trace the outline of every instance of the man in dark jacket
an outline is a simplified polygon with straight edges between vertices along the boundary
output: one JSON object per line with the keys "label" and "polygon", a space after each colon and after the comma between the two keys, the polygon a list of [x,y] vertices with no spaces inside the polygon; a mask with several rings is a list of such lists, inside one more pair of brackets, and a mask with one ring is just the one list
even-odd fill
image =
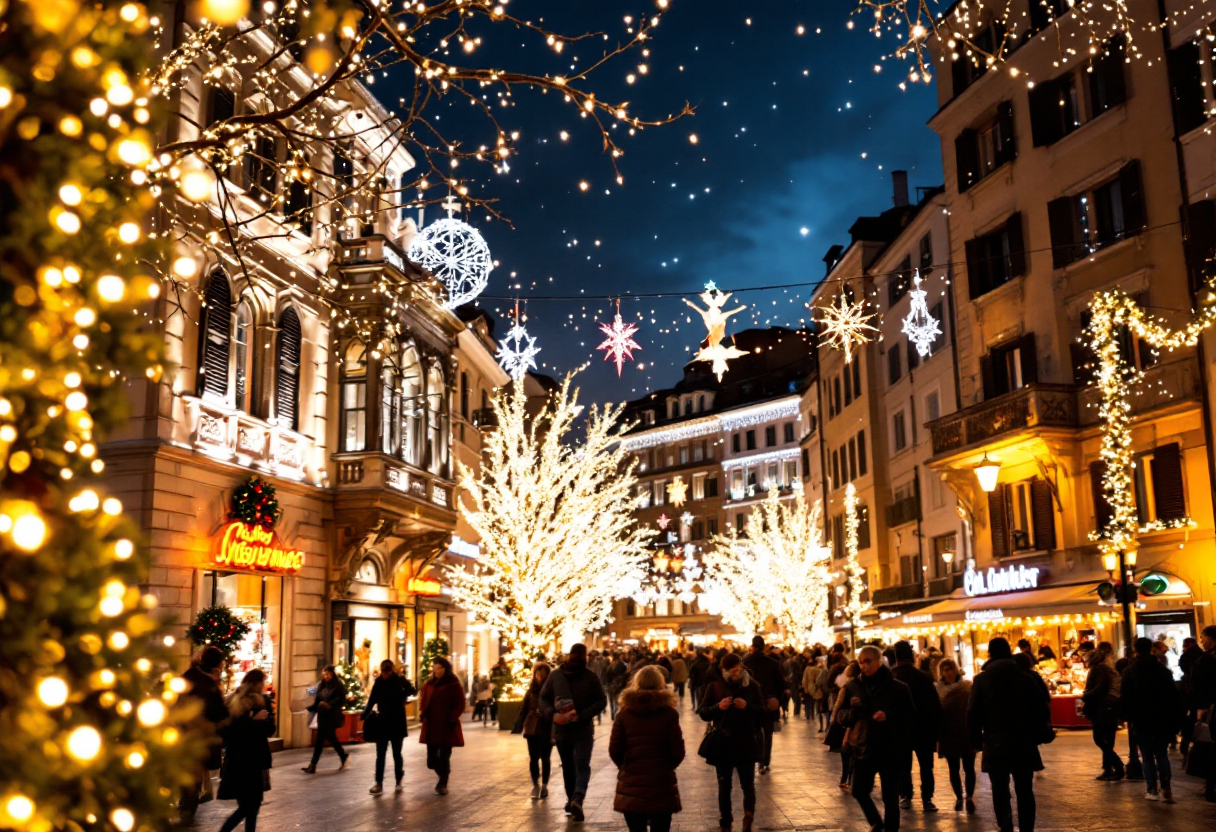
{"label": "man in dark jacket", "polygon": [[[909,687],[898,680],[882,662],[882,652],[876,647],[868,645],[859,649],[857,659],[862,674],[847,684],[838,718],[848,730],[854,756],[852,796],[856,799],[872,829],[880,828],[886,832],[898,832],[900,824],[899,791],[906,761],[911,750],[913,725],[918,717]],[[871,795],[876,774],[880,779],[884,813],[880,815]]]}
{"label": "man in dark jacket", "polygon": [[1181,654],[1178,661],[1178,665],[1182,675],[1179,685],[1185,711],[1180,733],[1181,735],[1179,749],[1184,761],[1187,757],[1197,717],[1195,712],[1192,694],[1193,670],[1195,662],[1203,653],[1196,639],[1188,637],[1183,640]]}
{"label": "man in dark jacket", "polygon": [[752,641],[752,652],[742,661],[750,677],[760,686],[761,694],[768,713],[762,723],[763,743],[759,769],[760,774],[768,774],[770,767],[774,726],[780,715],[780,704],[782,695],[787,689],[778,661],[765,653],[765,643],[763,638],[757,634]]}
{"label": "man in dark jacket", "polygon": [[[1204,652],[1201,656],[1197,657],[1192,669],[1191,698],[1197,713],[1207,710],[1216,704],[1216,625],[1209,625],[1200,633],[1200,643]],[[1205,799],[1211,802],[1216,802],[1216,750],[1211,743],[1195,743],[1191,750],[1191,757],[1188,761],[1187,772],[1193,776],[1202,776],[1205,780]]]}
{"label": "man in dark jacket", "polygon": [[200,793],[204,784],[210,785],[210,772],[221,768],[222,748],[218,733],[218,726],[228,718],[228,711],[220,684],[225,658],[223,651],[213,645],[202,650],[197,661],[182,675],[190,686],[185,695],[189,701],[197,702],[201,710],[195,717],[195,723],[205,736],[208,745],[206,757],[198,762],[194,783],[181,789],[179,805],[180,823],[185,826],[192,825],[200,800]]}
{"label": "man in dark jacket", "polygon": [[1100,648],[1086,656],[1088,671],[1084,691],[1081,697],[1083,715],[1092,723],[1092,735],[1094,743],[1102,752],[1103,773],[1095,779],[1103,781],[1121,781],[1126,773],[1124,764],[1115,750],[1119,716],[1118,707],[1119,691],[1121,679],[1114,667],[1109,653]]}
{"label": "man in dark jacket", "polygon": [[[924,812],[931,813],[939,811],[933,802],[935,783],[933,768],[938,732],[942,717],[941,702],[932,678],[928,674],[915,666],[915,658],[910,642],[900,641],[895,646],[896,664],[892,671],[894,677],[909,687],[917,713],[917,717],[912,733],[912,750],[919,766],[921,790]],[[911,809],[913,793],[912,760],[910,755],[905,764],[900,791],[902,808]]]}
{"label": "man in dark jacket", "polygon": [[745,671],[739,656],[728,652],[720,661],[720,678],[709,681],[701,693],[698,714],[704,721],[713,723],[715,729],[720,735],[716,756],[706,761],[716,768],[721,829],[728,830],[733,822],[731,797],[733,775],[737,773],[743,794],[744,832],[748,832],[752,827],[756,802],[755,779],[755,765],[762,751],[761,726],[768,718],[768,712],[763,703],[759,686]]}
{"label": "man in dark jacket", "polygon": [[1136,656],[1123,672],[1120,699],[1121,714],[1134,731],[1141,753],[1149,801],[1163,799],[1167,803],[1173,803],[1171,784],[1171,770],[1167,750],[1169,742],[1177,733],[1181,724],[1183,709],[1180,696],[1171,671],[1161,663],[1153,653],[1153,642],[1147,638],[1138,638],[1134,644]]}
{"label": "man in dark jacket", "polygon": [[705,656],[705,648],[698,648],[693,659],[689,665],[689,685],[691,690],[693,710],[697,710],[700,703],[699,697],[702,689],[705,686],[710,665],[709,659]]}
{"label": "man in dark jacket", "polygon": [[1026,670],[1021,669],[1014,660],[1008,640],[998,637],[989,641],[989,660],[973,682],[967,722],[972,747],[983,751],[981,770],[989,775],[999,832],[1013,832],[1014,826],[1009,782],[1012,777],[1017,798],[1018,829],[1022,832],[1033,832],[1036,810],[1033,788],[1034,772],[1044,769],[1037,746],[1049,735],[1051,718],[1049,697]]}
{"label": "man in dark jacket", "polygon": [[587,668],[587,649],[585,644],[577,643],[571,647],[567,660],[555,672],[550,674],[541,692],[541,711],[544,716],[552,720],[555,743],[562,763],[564,785],[568,800],[565,810],[575,822],[583,822],[583,804],[591,775],[590,762],[594,744],[594,720],[607,706],[607,699],[597,676]]}

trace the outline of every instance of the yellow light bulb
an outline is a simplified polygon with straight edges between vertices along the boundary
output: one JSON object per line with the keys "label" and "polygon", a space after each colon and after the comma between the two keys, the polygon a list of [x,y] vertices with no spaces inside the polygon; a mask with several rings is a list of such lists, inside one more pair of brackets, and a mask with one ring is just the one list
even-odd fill
{"label": "yellow light bulb", "polygon": [[18,548],[31,553],[41,547],[46,537],[47,529],[44,521],[37,514],[29,513],[17,518],[13,524],[11,532],[13,542]]}
{"label": "yellow light bulb", "polygon": [[70,691],[65,681],[58,677],[48,677],[40,682],[38,688],[38,695],[42,704],[49,708],[57,708],[66,703]]}
{"label": "yellow light bulb", "polygon": [[199,13],[205,18],[221,26],[234,24],[247,15],[250,5],[249,0],[202,0],[198,7]]}
{"label": "yellow light bulb", "polygon": [[123,539],[116,542],[114,552],[116,558],[120,560],[127,560],[134,554],[134,546],[132,541],[127,539]]}
{"label": "yellow light bulb", "polygon": [[77,206],[83,201],[83,195],[79,187],[73,184],[66,184],[60,187],[58,194],[61,201],[68,205]]}
{"label": "yellow light bulb", "polygon": [[75,234],[79,232],[81,227],[81,222],[79,216],[69,211],[60,211],[55,215],[54,220],[57,227],[66,234]]}
{"label": "yellow light bulb", "polygon": [[28,821],[34,813],[35,805],[29,798],[22,795],[14,795],[7,800],[5,804],[5,811],[14,820],[20,822]]}
{"label": "yellow light bulb", "polygon": [[151,150],[147,143],[136,139],[126,139],[118,144],[117,152],[119,159],[126,164],[132,166],[142,166],[147,164],[152,158]]}
{"label": "yellow light bulb", "polygon": [[127,244],[131,244],[137,241],[140,237],[140,229],[137,223],[131,222],[125,222],[119,228],[119,237],[122,242]]}
{"label": "yellow light bulb", "polygon": [[86,763],[96,758],[100,752],[102,744],[102,738],[98,731],[92,726],[80,726],[71,732],[67,740],[67,751],[73,758]]}
{"label": "yellow light bulb", "polygon": [[141,703],[137,709],[137,717],[140,723],[146,727],[152,727],[157,725],[164,721],[166,714],[166,710],[164,705],[161,701],[154,699],[150,699]]}
{"label": "yellow light bulb", "polygon": [[135,769],[139,769],[144,765],[146,758],[144,754],[138,751],[131,751],[126,758],[126,762],[129,767]]}
{"label": "yellow light bulb", "polygon": [[193,257],[187,256],[182,256],[175,259],[173,263],[173,271],[176,276],[184,278],[189,278],[194,276],[198,269],[197,263]]}
{"label": "yellow light bulb", "polygon": [[82,410],[88,405],[88,397],[82,392],[77,391],[68,395],[65,400],[65,405],[69,411],[73,412]]}
{"label": "yellow light bulb", "polygon": [[214,177],[210,171],[205,169],[196,169],[187,171],[180,176],[179,186],[183,195],[191,201],[197,202],[207,199],[211,194],[215,182]]}
{"label": "yellow light bulb", "polygon": [[122,598],[111,597],[107,597],[100,600],[99,608],[102,614],[107,617],[116,617],[122,614],[124,610],[124,604]]}
{"label": "yellow light bulb", "polygon": [[107,498],[102,504],[102,509],[104,513],[110,516],[116,516],[122,512],[122,505],[121,501],[115,498]]}
{"label": "yellow light bulb", "polygon": [[[97,291],[100,298],[105,301],[113,303],[122,300],[125,293],[125,283],[123,279],[116,275],[104,275],[98,279],[97,286]],[[138,228],[136,232],[138,235]]]}
{"label": "yellow light bulb", "polygon": [[128,810],[124,808],[119,808],[112,811],[110,815],[110,819],[114,826],[121,832],[131,832],[135,825],[135,819],[133,814]]}
{"label": "yellow light bulb", "polygon": [[130,640],[126,633],[119,631],[111,634],[108,642],[111,648],[116,651],[121,651],[126,649],[130,645]]}

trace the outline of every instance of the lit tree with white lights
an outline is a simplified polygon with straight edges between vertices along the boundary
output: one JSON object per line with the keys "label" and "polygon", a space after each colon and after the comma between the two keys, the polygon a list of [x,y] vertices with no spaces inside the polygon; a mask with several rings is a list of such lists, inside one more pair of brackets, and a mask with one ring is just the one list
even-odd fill
{"label": "lit tree with white lights", "polygon": [[652,531],[640,527],[633,518],[636,477],[619,436],[621,406],[592,407],[586,419],[584,438],[575,442],[573,435],[584,412],[569,376],[540,412],[530,417],[522,383],[500,392],[493,401],[499,428],[487,437],[479,476],[464,468],[460,485],[469,492],[471,508],[464,509],[466,519],[480,537],[481,556],[470,570],[453,566],[446,571],[453,601],[502,634],[509,647],[507,658],[515,681],[509,694],[520,695],[526,686],[530,664],[538,656],[607,622],[615,599],[630,595],[643,578]]}

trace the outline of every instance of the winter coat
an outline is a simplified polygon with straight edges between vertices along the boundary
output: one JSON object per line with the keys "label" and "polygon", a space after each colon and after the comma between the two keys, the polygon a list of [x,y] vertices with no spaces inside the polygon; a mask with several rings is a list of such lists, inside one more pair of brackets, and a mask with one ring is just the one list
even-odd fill
{"label": "winter coat", "polygon": [[682,811],[675,770],[685,758],[685,746],[673,695],[670,691],[630,690],[621,696],[621,709],[613,723],[609,745],[609,756],[619,769],[613,809],[623,813],[672,813]]}
{"label": "winter coat", "polygon": [[[881,665],[872,676],[858,676],[847,684],[843,693],[844,699],[837,718],[847,728],[859,727],[853,744],[855,759],[871,761],[880,766],[884,763],[900,761],[912,750],[913,729],[917,714],[911,691],[907,685],[895,678],[891,670]],[[881,710],[885,716],[884,721],[877,721],[872,717]]]}
{"label": "winter coat", "polygon": [[1216,651],[1206,651],[1195,659],[1191,675],[1191,703],[1193,708],[1204,709],[1216,704]]}
{"label": "winter coat", "polygon": [[347,701],[347,691],[342,681],[336,675],[331,681],[321,681],[317,686],[313,704],[306,709],[317,716],[319,729],[342,727],[345,721],[343,709]]}
{"label": "winter coat", "polygon": [[938,727],[938,753],[942,758],[974,756],[975,750],[971,745],[968,731],[967,718],[972,686],[971,682],[959,678],[953,685],[941,680],[936,683],[936,691],[941,704],[942,717]]}
{"label": "winter coat", "polygon": [[990,660],[973,682],[967,719],[971,748],[983,749],[981,771],[990,772],[1040,771],[1044,767],[1037,747],[1051,726],[1050,698],[1040,687],[1029,671],[1024,671],[1010,658]]}
{"label": "winter coat", "polygon": [[441,679],[429,678],[423,688],[420,703],[419,714],[422,721],[419,742],[429,746],[464,747],[464,740],[460,719],[465,709],[465,694],[457,678],[449,673]]}
{"label": "winter coat", "polygon": [[[721,679],[709,682],[702,691],[699,701],[698,715],[706,722],[712,722],[714,726],[725,737],[723,758],[715,762],[750,764],[760,759],[761,744],[760,733],[762,721],[767,718],[768,712],[762,700],[759,686],[745,671],[737,682]],[[724,711],[718,705],[724,698],[742,698],[747,704],[742,710],[733,706]]]}
{"label": "winter coat", "polygon": [[787,686],[779,664],[776,659],[759,652],[754,652],[743,658],[743,663],[747,672],[760,687],[761,694],[766,708],[770,709],[770,714],[777,714],[769,705],[769,699],[780,699]]}
{"label": "winter coat", "polygon": [[688,681],[689,675],[687,664],[683,659],[678,658],[672,661],[671,674],[671,682],[674,684],[684,683]]}
{"label": "winter coat", "polygon": [[[239,706],[239,712],[230,716],[220,729],[224,744],[224,753],[218,797],[222,800],[236,800],[256,798],[264,793],[266,780],[264,772],[270,769],[272,764],[268,738],[274,734],[275,724],[272,704],[267,697],[257,696]],[[261,710],[269,711],[268,718],[261,720],[253,719],[254,715]]]}
{"label": "winter coat", "polygon": [[[561,724],[553,722],[553,739],[594,736],[594,719],[607,708],[607,699],[598,677],[585,666],[566,662],[549,675],[541,691],[541,711],[551,721],[559,711],[571,709],[579,715],[576,721]],[[558,708],[557,700],[572,700],[572,704],[566,708]]]}
{"label": "winter coat", "polygon": [[709,660],[703,655],[699,655],[694,658],[689,666],[689,683],[691,688],[698,691],[703,688],[707,681],[706,677],[710,666]]}
{"label": "winter coat", "polygon": [[629,676],[629,669],[623,660],[616,660],[606,669],[604,686],[609,694],[616,695],[620,693],[624,688],[627,683]]}
{"label": "winter coat", "polygon": [[800,688],[805,695],[811,696],[818,686],[819,675],[825,671],[813,664],[809,664],[803,672],[800,684]]}
{"label": "winter coat", "polygon": [[199,703],[201,711],[195,721],[195,725],[204,736],[208,747],[205,766],[209,771],[220,769],[222,762],[222,742],[217,732],[218,726],[229,718],[229,714],[219,682],[196,665],[192,665],[182,676],[191,685],[184,696]]}
{"label": "winter coat", "polygon": [[407,696],[407,686],[403,677],[395,673],[387,676],[383,675],[376,678],[362,714],[365,721],[375,708],[380,735],[389,739],[400,739],[406,735],[406,724],[405,707]]}
{"label": "winter coat", "polygon": [[1137,656],[1123,672],[1119,702],[1121,717],[1130,722],[1138,733],[1173,737],[1182,728],[1183,703],[1171,671],[1164,666],[1153,656]]}
{"label": "winter coat", "polygon": [[912,731],[912,741],[915,748],[932,748],[936,745],[942,716],[942,703],[930,675],[909,663],[896,665],[891,671],[894,677],[909,687],[916,710],[916,718]]}
{"label": "winter coat", "polygon": [[552,737],[553,726],[551,721],[543,712],[540,699],[540,690],[533,687],[525,694],[521,710],[522,718],[522,734],[526,737],[539,736]]}
{"label": "winter coat", "polygon": [[1117,715],[1120,681],[1117,671],[1105,661],[1098,661],[1090,667],[1081,699],[1083,704],[1082,708],[1083,716],[1092,721],[1115,718]]}

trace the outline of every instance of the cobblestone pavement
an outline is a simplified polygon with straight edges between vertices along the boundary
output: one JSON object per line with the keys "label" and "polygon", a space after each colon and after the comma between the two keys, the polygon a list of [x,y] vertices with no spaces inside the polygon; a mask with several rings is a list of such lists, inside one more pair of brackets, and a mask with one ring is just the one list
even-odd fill
{"label": "cobblestone pavement", "polygon": [[[355,744],[347,770],[337,771],[337,757],[328,749],[315,776],[301,774],[310,752],[299,748],[274,755],[273,784],[258,822],[263,832],[298,829],[314,832],[368,832],[372,830],[530,832],[579,830],[564,817],[560,765],[555,751],[550,797],[545,801],[531,801],[525,742],[521,737],[466,723],[466,747],[454,751],[450,794],[441,797],[433,793],[435,778],[425,767],[425,753],[413,728],[405,746],[406,784],[400,793],[392,790],[391,755],[386,793],[374,797],[367,793],[374,780],[374,747]],[[1038,832],[1078,832],[1126,830],[1165,832],[1210,832],[1216,828],[1216,806],[1199,797],[1201,782],[1178,773],[1174,779],[1177,806],[1145,801],[1143,782],[1097,783],[1093,779],[1100,771],[1100,755],[1087,732],[1064,732],[1055,743],[1043,749],[1046,770],[1037,777]],[[758,802],[756,828],[761,830],[835,830],[863,832],[868,829],[854,800],[837,788],[839,756],[827,753],[814,726],[792,718],[774,740],[773,773],[757,777]],[[717,828],[716,785],[712,770],[695,754],[703,728],[685,701],[682,714],[688,756],[678,773],[684,811],[676,816],[676,832],[710,832]],[[980,775],[977,815],[956,814],[943,765],[937,769],[939,815],[923,815],[918,808],[903,813],[903,829],[951,832],[988,832],[996,829],[986,777]],[[606,717],[598,730],[584,830],[625,830],[622,817],[611,810],[616,771],[606,756],[610,724]],[[215,831],[236,804],[213,801],[199,808],[198,829]],[[736,785],[736,831],[742,814]],[[1126,753],[1126,734],[1119,735],[1119,750]],[[1179,768],[1179,757],[1173,753],[1170,761]]]}

